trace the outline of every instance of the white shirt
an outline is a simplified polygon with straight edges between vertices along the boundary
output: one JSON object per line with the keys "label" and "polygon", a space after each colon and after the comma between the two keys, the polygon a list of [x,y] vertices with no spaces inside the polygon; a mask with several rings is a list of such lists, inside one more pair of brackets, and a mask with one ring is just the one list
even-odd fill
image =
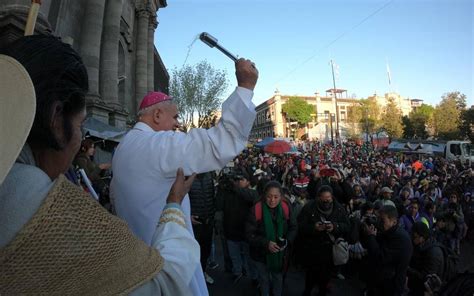
{"label": "white shirt", "polygon": [[[132,231],[149,245],[161,213],[164,208],[169,191],[175,179],[177,168],[183,167],[185,175],[221,169],[245,148],[249,134],[255,118],[255,106],[251,101],[254,92],[244,88],[238,87],[223,104],[222,116],[218,124],[210,129],[193,129],[188,133],[165,131],[156,132],[146,124],[140,122],[123,138],[114,155],[112,164],[113,178],[111,185],[112,197],[118,216],[127,221]],[[201,268],[199,268],[189,286],[194,295],[208,295],[207,289]],[[187,195],[181,204],[186,217],[186,225],[192,234],[189,197]]]}

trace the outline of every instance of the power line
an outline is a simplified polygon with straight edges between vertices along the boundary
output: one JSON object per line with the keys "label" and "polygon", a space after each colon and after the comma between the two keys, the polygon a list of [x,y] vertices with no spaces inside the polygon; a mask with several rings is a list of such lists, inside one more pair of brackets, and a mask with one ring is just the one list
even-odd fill
{"label": "power line", "polygon": [[288,77],[301,67],[318,55],[321,51],[329,47],[334,44],[346,35],[360,26],[372,17],[374,16],[391,4],[391,3],[395,1],[396,0],[390,0],[356,24],[346,31],[341,34],[330,42],[314,52],[311,56],[298,65],[292,70],[280,78],[275,84],[277,84]]}

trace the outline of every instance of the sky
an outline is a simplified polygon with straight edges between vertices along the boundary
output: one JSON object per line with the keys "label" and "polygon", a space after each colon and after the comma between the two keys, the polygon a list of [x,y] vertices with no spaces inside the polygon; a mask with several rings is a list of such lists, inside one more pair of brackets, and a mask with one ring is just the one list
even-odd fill
{"label": "sky", "polygon": [[[200,41],[192,42],[202,32],[207,32],[217,38],[220,44],[234,54],[254,61],[259,71],[259,79],[254,94],[254,103],[259,104],[272,97],[277,88],[283,95],[313,95],[317,91],[324,95],[326,90],[332,88],[331,59],[338,65],[336,87],[346,89],[348,97],[366,98],[376,93],[380,95],[393,90],[405,97],[421,99],[434,106],[439,103],[443,94],[452,91],[459,91],[467,96],[467,105],[474,105],[474,0],[240,0],[168,0],[168,6],[157,11],[159,24],[155,33],[155,45],[169,73],[174,67],[181,68],[186,59],[186,64],[192,65],[206,59],[214,68],[228,71],[229,86],[224,97],[232,92],[236,83],[233,62],[216,49],[209,47]],[[390,69],[391,86],[388,81],[387,64]]]}

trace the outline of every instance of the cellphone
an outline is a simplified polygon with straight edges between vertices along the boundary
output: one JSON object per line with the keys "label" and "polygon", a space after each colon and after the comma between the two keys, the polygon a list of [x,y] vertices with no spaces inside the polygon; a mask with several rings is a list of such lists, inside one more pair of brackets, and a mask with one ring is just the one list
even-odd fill
{"label": "cellphone", "polygon": [[278,241],[276,242],[279,247],[281,248],[286,246],[286,239],[280,237],[276,240]]}
{"label": "cellphone", "polygon": [[333,223],[330,221],[324,221],[324,223],[323,221],[324,225],[329,225]]}

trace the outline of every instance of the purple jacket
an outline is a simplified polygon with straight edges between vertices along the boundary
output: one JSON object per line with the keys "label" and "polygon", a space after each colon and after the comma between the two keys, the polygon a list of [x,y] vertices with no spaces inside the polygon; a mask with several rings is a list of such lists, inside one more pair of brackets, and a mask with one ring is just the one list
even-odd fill
{"label": "purple jacket", "polygon": [[407,214],[403,215],[400,219],[400,226],[404,229],[409,233],[411,233],[411,230],[414,223],[417,222],[421,221],[422,216],[418,213],[417,214],[415,217],[411,217],[413,216]]}

